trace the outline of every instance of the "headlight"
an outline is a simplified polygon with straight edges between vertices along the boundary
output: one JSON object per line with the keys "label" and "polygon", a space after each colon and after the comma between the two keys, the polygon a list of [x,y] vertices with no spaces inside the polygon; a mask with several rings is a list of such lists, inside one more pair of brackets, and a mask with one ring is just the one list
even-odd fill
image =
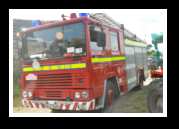
{"label": "headlight", "polygon": [[32,92],[28,92],[28,97],[32,97]]}
{"label": "headlight", "polygon": [[82,98],[87,99],[88,97],[88,92],[84,91],[81,93]]}
{"label": "headlight", "polygon": [[25,99],[28,95],[27,91],[23,91],[22,95]]}
{"label": "headlight", "polygon": [[75,99],[79,99],[80,97],[80,92],[75,92],[75,97],[74,95]]}
{"label": "headlight", "polygon": [[28,91],[23,91],[22,95],[24,98],[31,97],[32,97],[32,92]]}
{"label": "headlight", "polygon": [[119,80],[119,83],[122,83],[123,81],[123,79],[121,77]]}

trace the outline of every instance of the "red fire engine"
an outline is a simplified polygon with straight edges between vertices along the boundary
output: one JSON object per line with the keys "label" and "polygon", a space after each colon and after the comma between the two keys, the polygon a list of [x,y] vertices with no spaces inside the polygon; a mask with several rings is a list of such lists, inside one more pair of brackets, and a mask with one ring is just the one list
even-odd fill
{"label": "red fire engine", "polygon": [[[94,17],[75,17],[73,13],[73,17],[69,20],[66,20],[39,25],[31,28],[24,31],[20,32],[20,37],[22,45],[21,51],[22,61],[22,70],[20,80],[21,93],[22,97],[22,102],[25,107],[38,108],[51,108],[53,111],[58,110],[87,111],[101,109],[105,112],[111,109],[113,100],[119,95],[127,92],[139,83],[140,77],[138,70],[138,66],[142,65],[142,70],[145,67],[143,62],[138,61],[143,54],[144,44],[137,41],[133,41],[124,37],[125,33],[124,28],[117,27],[113,27],[98,20]],[[143,56],[142,59],[146,60]]]}

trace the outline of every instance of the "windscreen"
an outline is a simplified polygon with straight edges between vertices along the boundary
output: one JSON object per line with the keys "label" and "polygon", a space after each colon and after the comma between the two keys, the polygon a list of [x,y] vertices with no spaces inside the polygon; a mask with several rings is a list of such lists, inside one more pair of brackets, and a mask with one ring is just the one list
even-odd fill
{"label": "windscreen", "polygon": [[24,53],[23,54],[25,58],[62,58],[70,55],[73,56],[78,55],[76,56],[86,55],[86,49],[85,38],[84,27],[83,23],[74,23],[76,24],[64,25],[66,26],[61,26],[45,29],[39,31],[31,32],[26,33],[25,38],[24,36],[23,42],[25,49]]}

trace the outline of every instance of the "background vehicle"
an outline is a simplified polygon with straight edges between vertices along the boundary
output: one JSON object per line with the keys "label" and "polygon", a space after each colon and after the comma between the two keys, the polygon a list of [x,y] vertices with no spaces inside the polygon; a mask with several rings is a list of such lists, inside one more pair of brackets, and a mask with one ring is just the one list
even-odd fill
{"label": "background vehicle", "polygon": [[149,112],[156,113],[162,113],[163,111],[163,70],[162,66],[163,66],[162,60],[157,64],[161,64],[160,65],[158,69],[155,69],[151,70],[151,77],[154,78],[158,78],[159,83],[156,83],[156,87],[149,92],[147,99],[147,101]]}
{"label": "background vehicle", "polygon": [[155,83],[157,84],[155,88],[150,91],[147,98],[147,103],[149,111],[149,112],[154,113],[162,113],[163,111],[163,80],[161,80],[160,83]]}

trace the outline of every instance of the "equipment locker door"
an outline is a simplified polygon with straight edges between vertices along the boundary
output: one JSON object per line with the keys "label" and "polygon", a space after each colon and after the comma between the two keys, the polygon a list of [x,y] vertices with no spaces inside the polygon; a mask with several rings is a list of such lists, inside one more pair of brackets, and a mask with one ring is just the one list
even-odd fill
{"label": "equipment locker door", "polygon": [[147,63],[147,52],[146,48],[142,48],[143,56],[144,72],[146,78],[148,76],[147,73],[148,68]]}
{"label": "equipment locker door", "polygon": [[125,51],[127,59],[126,62],[127,63],[126,66],[127,75],[128,85],[128,90],[130,90],[134,87],[135,87],[137,83],[136,72],[135,56],[135,52],[134,47],[129,46],[125,46]]}

